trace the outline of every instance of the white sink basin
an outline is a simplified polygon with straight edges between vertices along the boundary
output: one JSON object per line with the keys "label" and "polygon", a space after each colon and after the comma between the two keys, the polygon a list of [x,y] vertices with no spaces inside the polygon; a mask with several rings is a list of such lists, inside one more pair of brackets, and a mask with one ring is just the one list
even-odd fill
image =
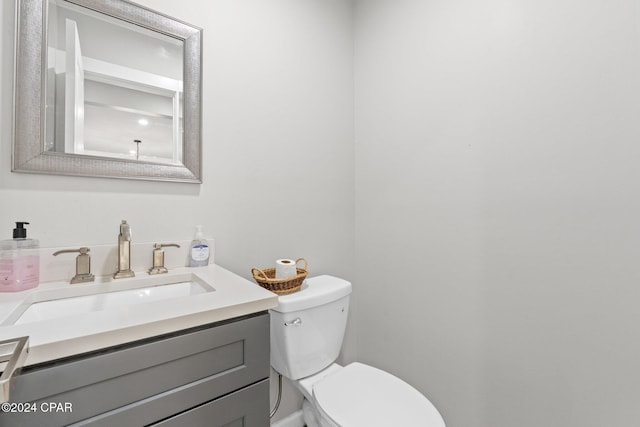
{"label": "white sink basin", "polygon": [[4,321],[3,325],[16,325],[93,312],[116,309],[126,306],[149,303],[163,300],[191,296],[216,290],[195,274],[186,273],[177,275],[165,276],[161,275],[127,279],[113,280],[103,283],[85,284],[68,286],[58,289],[48,289],[38,290],[19,307]]}

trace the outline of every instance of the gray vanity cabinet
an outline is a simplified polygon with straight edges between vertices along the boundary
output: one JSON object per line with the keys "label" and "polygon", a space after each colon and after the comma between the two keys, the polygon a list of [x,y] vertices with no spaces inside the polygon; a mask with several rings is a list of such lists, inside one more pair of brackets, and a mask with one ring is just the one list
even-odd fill
{"label": "gray vanity cabinet", "polygon": [[47,427],[68,425],[79,426],[111,426],[126,427],[156,425],[161,426],[231,426],[260,427],[269,425],[269,314],[263,312],[256,314],[157,337],[70,358],[27,368],[18,376],[12,386],[11,402],[20,413],[0,413],[0,426]]}

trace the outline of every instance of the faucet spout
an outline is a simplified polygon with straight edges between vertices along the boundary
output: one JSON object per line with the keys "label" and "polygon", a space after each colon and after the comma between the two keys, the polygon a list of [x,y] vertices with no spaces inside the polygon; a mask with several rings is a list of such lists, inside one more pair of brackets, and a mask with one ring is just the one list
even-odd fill
{"label": "faucet spout", "polygon": [[122,220],[122,222],[120,226],[120,234],[125,241],[131,241],[131,230],[130,226],[127,222],[126,220]]}
{"label": "faucet spout", "polygon": [[133,277],[135,276],[134,272],[130,269],[131,263],[130,251],[131,239],[131,229],[126,220],[122,220],[120,227],[120,232],[118,238],[118,271],[113,275],[114,279]]}

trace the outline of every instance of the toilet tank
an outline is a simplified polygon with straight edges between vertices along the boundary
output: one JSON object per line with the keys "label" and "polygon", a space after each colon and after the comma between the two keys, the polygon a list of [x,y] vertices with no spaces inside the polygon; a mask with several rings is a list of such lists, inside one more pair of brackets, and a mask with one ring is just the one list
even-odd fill
{"label": "toilet tank", "polygon": [[339,278],[325,275],[306,279],[300,291],[279,297],[279,305],[271,310],[271,364],[275,370],[290,379],[300,379],[316,373],[333,363],[339,355],[343,340],[348,316],[351,290],[351,283]]}

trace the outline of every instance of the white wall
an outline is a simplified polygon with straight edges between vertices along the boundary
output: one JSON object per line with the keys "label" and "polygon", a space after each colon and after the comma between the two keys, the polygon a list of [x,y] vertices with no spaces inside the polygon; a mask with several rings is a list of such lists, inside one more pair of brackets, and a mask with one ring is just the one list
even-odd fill
{"label": "white wall", "polygon": [[[40,238],[44,246],[114,243],[121,218],[130,220],[136,241],[167,241],[191,238],[193,225],[201,223],[216,240],[218,263],[249,278],[249,267],[268,265],[276,257],[308,257],[312,274],[329,273],[355,280],[354,321],[346,345],[360,360],[378,365],[408,380],[431,398],[451,427],[634,426],[640,418],[639,288],[640,186],[639,103],[640,78],[638,8],[634,0],[484,0],[356,0],[355,28],[355,157],[353,143],[352,21],[349,2],[337,0],[215,0],[137,0],[143,4],[204,28],[204,185],[193,185],[15,174],[10,172],[13,1],[0,5],[2,59],[0,79],[0,237],[8,238],[15,219],[31,221],[31,236]],[[299,405],[290,389],[279,418]],[[354,214],[357,268],[354,276]]]}
{"label": "white wall", "polygon": [[204,184],[198,185],[33,175],[10,173],[11,149],[14,1],[1,1],[0,9],[1,32],[0,105],[0,238],[10,238],[14,220],[30,221],[30,236],[41,239],[41,246],[116,244],[120,220],[127,219],[132,227],[134,240],[141,242],[167,242],[192,238],[195,224],[203,224],[206,234],[216,239],[216,263],[250,279],[250,267],[267,267],[280,257],[306,257],[311,274],[333,274],[351,279],[353,267],[353,107],[351,17],[351,4],[340,0],[242,0],[181,0],[136,0],[141,4],[204,28],[203,128]]}
{"label": "white wall", "polygon": [[411,382],[431,398],[451,427],[566,427],[637,426],[640,419],[640,309],[640,119],[640,35],[638,2],[595,0],[365,0],[356,2],[355,48],[356,116],[356,244],[357,358],[386,368]]}
{"label": "white wall", "polygon": [[353,229],[353,187],[344,183],[353,181],[351,33],[350,7],[341,1],[307,1],[281,0],[265,3],[257,0],[204,2],[188,0],[177,3],[170,0],[146,0],[137,2],[204,28],[203,137],[204,183],[200,185],[35,175],[10,172],[11,147],[14,2],[2,2],[1,134],[0,193],[0,238],[10,238],[14,220],[31,221],[30,235],[40,239],[42,246],[115,243],[121,218],[129,219],[136,241],[165,241],[192,237],[194,224],[203,224],[206,234],[216,238],[218,262],[248,277],[252,266],[267,266],[276,257],[307,257],[312,272],[351,275]]}

